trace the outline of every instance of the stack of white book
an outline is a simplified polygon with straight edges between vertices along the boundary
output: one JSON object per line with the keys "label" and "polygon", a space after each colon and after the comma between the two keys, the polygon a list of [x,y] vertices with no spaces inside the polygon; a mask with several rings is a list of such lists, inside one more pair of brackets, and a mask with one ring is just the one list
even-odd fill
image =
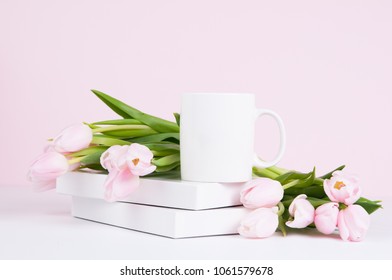
{"label": "stack of white book", "polygon": [[248,210],[241,206],[239,194],[243,184],[239,183],[222,184],[218,183],[204,183],[165,179],[153,179],[141,178],[140,187],[126,199],[118,202],[105,202],[104,197],[104,183],[107,175],[81,172],[70,172],[57,179],[57,192],[72,196],[72,215],[76,217],[121,227],[174,238],[179,238],[231,234],[236,234],[241,220]]}

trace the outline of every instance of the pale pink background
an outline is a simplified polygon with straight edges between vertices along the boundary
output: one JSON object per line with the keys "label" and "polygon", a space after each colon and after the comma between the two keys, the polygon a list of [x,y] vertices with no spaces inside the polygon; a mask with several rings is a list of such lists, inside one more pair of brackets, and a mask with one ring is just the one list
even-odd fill
{"label": "pale pink background", "polygon": [[[1,185],[27,185],[25,175],[31,160],[41,152],[47,138],[52,137],[69,124],[81,121],[92,121],[117,117],[88,91],[92,88],[102,90],[144,111],[170,119],[171,112],[179,111],[181,92],[200,91],[253,92],[257,94],[257,105],[279,112],[286,123],[288,135],[287,151],[280,165],[306,171],[317,165],[320,174],[345,162],[349,170],[361,176],[366,195],[372,198],[379,198],[391,193],[391,179],[392,135],[391,130],[392,110],[392,5],[390,1],[303,1],[58,1],[43,0],[29,1],[1,0],[0,5],[0,59]],[[272,158],[277,148],[277,129],[269,118],[258,122],[257,150],[266,158]]]}

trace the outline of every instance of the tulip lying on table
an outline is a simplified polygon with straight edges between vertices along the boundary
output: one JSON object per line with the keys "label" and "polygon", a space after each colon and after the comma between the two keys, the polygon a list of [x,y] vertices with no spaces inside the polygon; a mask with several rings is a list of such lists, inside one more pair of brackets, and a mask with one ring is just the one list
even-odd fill
{"label": "tulip lying on table", "polygon": [[[346,241],[362,241],[365,237],[370,224],[370,219],[369,215],[381,207],[380,201],[373,201],[360,197],[361,191],[358,178],[351,174],[343,171],[345,166],[341,166],[333,171],[320,177],[316,177],[314,170],[308,173],[302,173],[295,171],[290,171],[276,167],[262,169],[254,167],[254,175],[262,177],[266,180],[255,179],[247,183],[241,193],[241,200],[245,206],[254,210],[278,207],[279,228],[285,236],[288,228],[305,228],[309,226],[315,226],[322,234],[331,234],[338,229],[341,238]],[[244,236],[256,238],[267,237],[259,226],[260,222],[254,219],[254,223],[250,224],[249,219],[245,216],[246,233],[242,224],[239,228],[239,233]],[[280,191],[276,187],[277,182],[285,193],[280,201],[275,200],[274,206],[269,203],[261,203],[256,207],[249,207],[249,201],[260,201],[260,194],[276,190],[268,197],[276,197]],[[249,215],[254,215],[252,211]]]}

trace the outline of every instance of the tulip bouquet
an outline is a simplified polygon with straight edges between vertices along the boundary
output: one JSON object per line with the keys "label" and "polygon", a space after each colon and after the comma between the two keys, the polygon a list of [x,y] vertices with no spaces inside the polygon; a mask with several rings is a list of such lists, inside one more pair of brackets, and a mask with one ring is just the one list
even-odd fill
{"label": "tulip bouquet", "polygon": [[42,191],[54,188],[56,184],[56,178],[70,171],[85,169],[92,171],[109,173],[105,185],[106,192],[105,197],[107,201],[115,201],[127,196],[139,186],[139,176],[158,176],[162,178],[180,178],[179,114],[175,114],[177,122],[172,122],[146,114],[128,105],[101,92],[93,90],[94,94],[98,97],[115,112],[124,118],[97,122],[89,124],[85,123],[76,124],[66,128],[57,136],[49,141],[44,153],[33,162],[27,178],[32,182],[36,190]]}
{"label": "tulip bouquet", "polygon": [[[110,201],[117,201],[129,196],[139,185],[139,177],[180,178],[180,148],[179,127],[180,114],[174,113],[175,123],[142,112],[108,95],[96,90],[91,91],[122,118],[91,123],[79,123],[66,128],[54,138],[50,139],[43,153],[34,161],[29,170],[28,178],[39,192],[55,188],[56,179],[67,172],[84,169],[90,172],[104,172],[108,173],[105,183],[105,200]],[[338,228],[341,238],[350,241],[362,241],[369,226],[369,215],[381,207],[380,201],[374,201],[361,197],[361,190],[356,177],[343,171],[344,165],[327,174],[317,177],[314,168],[309,174],[275,167],[252,169],[255,179],[247,183],[241,191],[241,201],[246,208],[254,209],[243,220],[238,230],[241,235],[251,238],[264,238],[272,235],[278,228],[285,236],[288,228],[298,228],[315,227],[324,234],[331,234]]]}
{"label": "tulip bouquet", "polygon": [[266,169],[254,168],[253,171],[255,176],[259,177],[247,183],[241,192],[241,201],[246,208],[255,209],[244,218],[239,228],[239,233],[245,237],[256,238],[264,238],[270,236],[279,228],[285,236],[288,228],[297,228],[316,227],[318,231],[324,234],[332,234],[338,228],[341,238],[346,241],[363,241],[370,224],[369,215],[381,207],[380,201],[374,201],[361,197],[361,190],[358,179],[355,175],[343,172],[345,166],[341,166],[331,172],[316,178],[315,169],[308,173],[302,173],[295,171],[291,171],[276,167],[271,167]]}

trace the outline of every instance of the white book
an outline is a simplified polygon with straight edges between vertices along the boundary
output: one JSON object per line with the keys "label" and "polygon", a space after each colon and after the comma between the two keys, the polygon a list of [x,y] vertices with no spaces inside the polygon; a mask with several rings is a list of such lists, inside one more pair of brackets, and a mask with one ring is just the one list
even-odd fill
{"label": "white book", "polygon": [[242,218],[250,211],[242,206],[220,208],[216,209],[201,210],[197,211],[162,207],[144,205],[122,202],[117,202],[111,203],[98,199],[78,197],[73,197],[72,202],[72,212],[73,216],[106,224],[159,235],[174,238],[181,238],[201,236],[236,234]]}
{"label": "white book", "polygon": [[[168,179],[144,178],[140,178],[140,187],[128,197],[121,201],[143,204],[185,209],[197,210],[217,208],[241,205],[240,198],[240,192],[244,183],[208,183],[194,182]],[[104,199],[104,185],[107,175],[94,173],[80,172],[71,172],[62,176],[57,179],[57,192],[74,196],[89,198]]]}

